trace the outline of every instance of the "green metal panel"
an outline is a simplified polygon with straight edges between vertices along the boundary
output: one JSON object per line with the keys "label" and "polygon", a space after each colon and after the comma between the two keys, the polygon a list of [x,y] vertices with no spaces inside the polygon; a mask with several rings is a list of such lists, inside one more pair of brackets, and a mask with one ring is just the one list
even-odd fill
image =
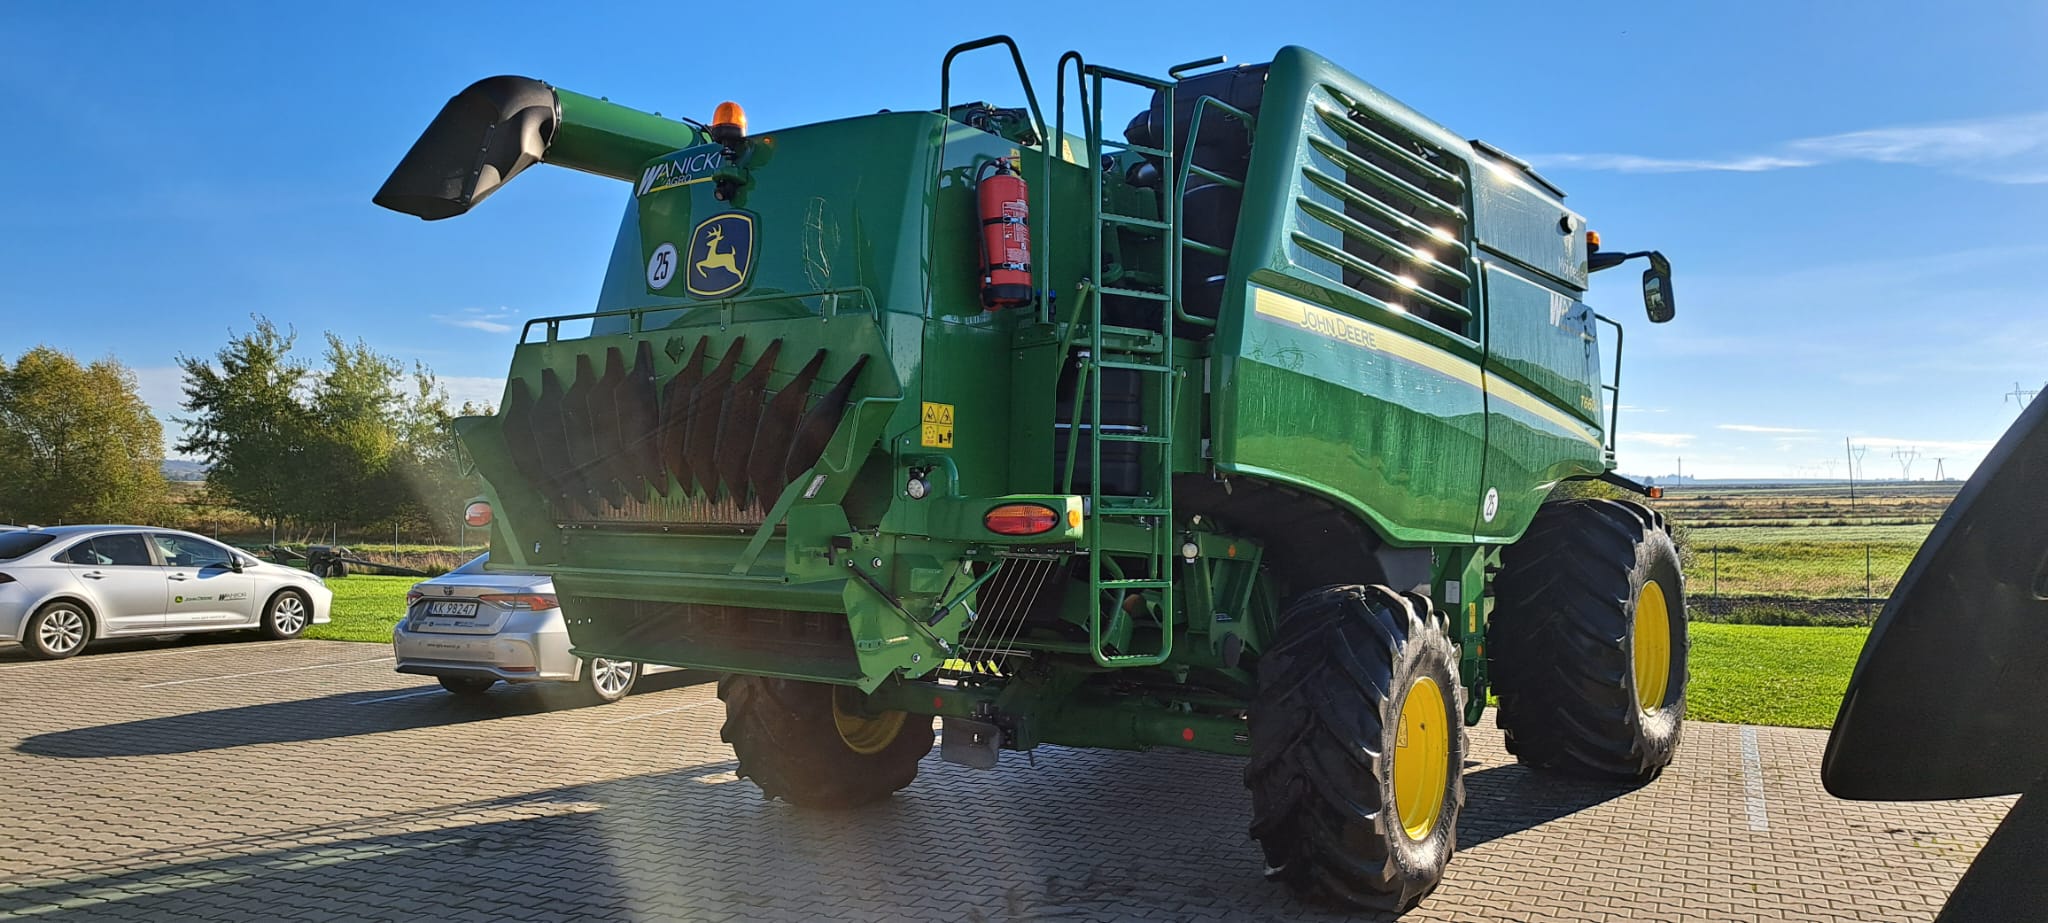
{"label": "green metal panel", "polygon": [[1277,55],[1269,72],[1231,265],[1231,282],[1219,328],[1213,413],[1214,453],[1219,469],[1307,486],[1361,513],[1390,541],[1411,544],[1471,542],[1480,507],[1485,423],[1479,368],[1483,315],[1477,311],[1476,287],[1446,277],[1444,291],[1465,290],[1461,299],[1426,294],[1419,284],[1412,298],[1378,297],[1374,260],[1392,245],[1366,232],[1383,208],[1425,216],[1393,228],[1400,241],[1434,240],[1442,247],[1392,276],[1417,279],[1439,266],[1469,277],[1463,201],[1421,195],[1401,176],[1387,177],[1351,151],[1379,147],[1349,127],[1353,110],[1382,119],[1381,133],[1428,146],[1446,159],[1409,175],[1460,176],[1470,152],[1466,143],[1306,49],[1288,47]]}

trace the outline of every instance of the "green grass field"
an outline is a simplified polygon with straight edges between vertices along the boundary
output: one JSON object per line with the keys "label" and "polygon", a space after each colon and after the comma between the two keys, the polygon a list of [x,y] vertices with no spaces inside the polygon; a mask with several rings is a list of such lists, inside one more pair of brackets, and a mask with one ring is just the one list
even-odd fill
{"label": "green grass field", "polygon": [[[1696,720],[1822,728],[1830,726],[1867,632],[1862,629],[1789,627],[1695,623],[1690,626],[1692,679],[1687,715]],[[355,575],[328,581],[335,594],[333,622],[308,629],[306,637],[332,640],[389,643],[392,628],[404,612],[405,594],[417,579]]]}
{"label": "green grass field", "polygon": [[419,582],[419,578],[360,575],[329,579],[327,585],[335,594],[330,624],[310,626],[304,635],[309,638],[346,641],[390,643],[393,627],[405,612],[405,597],[410,587]]}
{"label": "green grass field", "polygon": [[1867,629],[1714,624],[1696,623],[1689,625],[1692,675],[1687,704],[1688,718],[1706,721],[1825,728],[1831,725],[1867,635]]}

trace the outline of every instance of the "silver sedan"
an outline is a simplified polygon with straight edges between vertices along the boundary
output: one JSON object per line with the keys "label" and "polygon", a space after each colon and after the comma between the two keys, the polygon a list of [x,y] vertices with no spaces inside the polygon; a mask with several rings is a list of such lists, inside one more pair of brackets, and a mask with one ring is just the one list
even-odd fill
{"label": "silver sedan", "polygon": [[481,695],[499,681],[580,683],[591,700],[602,703],[615,702],[629,693],[644,670],[641,664],[604,658],[581,659],[572,653],[567,630],[551,579],[544,575],[486,572],[487,553],[440,577],[417,584],[408,595],[407,614],[394,629],[393,638],[397,672],[436,677],[447,691],[460,695]]}
{"label": "silver sedan", "polygon": [[308,625],[329,622],[332,594],[320,579],[304,571],[264,561],[198,535],[179,531],[127,525],[83,525],[0,531],[0,641],[17,641],[36,659],[72,657],[92,641],[106,638],[254,629],[273,639],[297,638]]}

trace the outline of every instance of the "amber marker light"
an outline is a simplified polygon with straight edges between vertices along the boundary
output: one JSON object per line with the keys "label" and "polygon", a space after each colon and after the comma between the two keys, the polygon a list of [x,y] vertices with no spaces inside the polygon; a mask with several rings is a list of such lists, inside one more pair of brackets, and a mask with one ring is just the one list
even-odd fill
{"label": "amber marker light", "polygon": [[1601,245],[1601,239],[1598,231],[1588,230],[1585,235],[1587,247],[1591,251],[1597,251]]}
{"label": "amber marker light", "polygon": [[745,138],[747,130],[747,120],[743,109],[738,103],[731,101],[724,101],[717,106],[710,127],[710,134],[713,141],[729,146]]}
{"label": "amber marker light", "polygon": [[985,526],[992,532],[1003,535],[1026,536],[1043,534],[1057,527],[1061,517],[1049,507],[1042,504],[1008,504],[991,509],[984,517]]}

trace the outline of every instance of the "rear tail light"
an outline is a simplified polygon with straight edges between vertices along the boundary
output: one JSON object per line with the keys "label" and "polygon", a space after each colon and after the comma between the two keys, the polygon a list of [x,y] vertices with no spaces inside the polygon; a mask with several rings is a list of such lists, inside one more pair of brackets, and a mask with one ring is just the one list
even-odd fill
{"label": "rear tail light", "polygon": [[419,601],[425,594],[416,586],[407,593],[406,600],[406,607],[409,609]]}
{"label": "rear tail light", "polygon": [[482,527],[487,526],[493,521],[493,510],[488,502],[478,501],[468,505],[464,514],[464,520],[469,527]]}
{"label": "rear tail light", "polygon": [[985,526],[991,531],[1001,535],[1025,536],[1042,534],[1051,531],[1060,524],[1060,515],[1049,507],[1037,504],[1008,504],[991,509],[984,517]]}
{"label": "rear tail light", "polygon": [[558,596],[547,594],[486,594],[478,597],[481,601],[506,609],[538,611],[559,608]]}

